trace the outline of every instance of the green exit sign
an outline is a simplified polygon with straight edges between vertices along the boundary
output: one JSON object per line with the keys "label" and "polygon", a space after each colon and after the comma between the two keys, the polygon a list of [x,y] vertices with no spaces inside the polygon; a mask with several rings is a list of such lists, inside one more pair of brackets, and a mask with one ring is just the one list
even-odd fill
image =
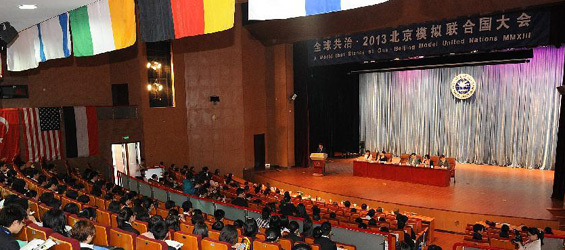
{"label": "green exit sign", "polygon": [[125,136],[121,137],[125,140],[127,140],[131,138],[128,136]]}

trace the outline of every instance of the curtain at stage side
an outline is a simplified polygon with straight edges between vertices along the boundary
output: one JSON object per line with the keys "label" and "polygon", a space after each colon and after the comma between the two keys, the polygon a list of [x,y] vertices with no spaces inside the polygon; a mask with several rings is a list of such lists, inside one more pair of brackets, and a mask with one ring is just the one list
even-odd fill
{"label": "curtain at stage side", "polygon": [[[456,157],[458,161],[471,163],[547,169],[553,169],[555,156],[561,97],[555,89],[563,83],[564,48],[547,47],[534,49],[534,56],[529,63],[462,67],[364,74],[360,75],[360,140],[365,142],[368,150],[385,150],[398,154],[405,153],[430,154],[435,155],[444,154],[449,157]],[[467,73],[474,77],[477,83],[477,90],[474,96],[466,100],[458,100],[451,93],[450,85],[453,78],[461,73]]]}

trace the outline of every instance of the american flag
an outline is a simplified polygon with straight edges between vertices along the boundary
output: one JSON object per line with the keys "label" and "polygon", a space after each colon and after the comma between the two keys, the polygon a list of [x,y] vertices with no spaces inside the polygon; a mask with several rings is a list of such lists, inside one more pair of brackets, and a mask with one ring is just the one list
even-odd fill
{"label": "american flag", "polygon": [[23,108],[25,128],[24,135],[24,140],[27,156],[29,161],[38,162],[42,157],[49,161],[61,159],[60,138],[61,134],[60,129],[61,122],[60,117],[61,108],[52,107],[48,108]]}

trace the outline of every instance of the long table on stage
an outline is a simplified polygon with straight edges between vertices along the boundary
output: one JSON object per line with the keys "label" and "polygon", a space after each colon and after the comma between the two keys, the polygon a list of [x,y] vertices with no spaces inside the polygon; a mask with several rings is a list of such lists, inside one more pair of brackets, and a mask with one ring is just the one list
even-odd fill
{"label": "long table on stage", "polygon": [[413,166],[393,164],[388,164],[376,162],[358,161],[353,161],[353,175],[355,176],[366,177],[396,181],[408,182],[429,185],[445,187],[450,186],[450,172],[448,169],[438,168],[417,167]]}

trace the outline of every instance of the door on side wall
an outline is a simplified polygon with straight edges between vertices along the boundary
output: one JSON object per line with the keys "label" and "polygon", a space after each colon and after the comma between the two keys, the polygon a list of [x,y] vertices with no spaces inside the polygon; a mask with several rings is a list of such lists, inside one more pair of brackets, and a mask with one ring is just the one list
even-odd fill
{"label": "door on side wall", "polygon": [[[140,147],[140,142],[133,142],[131,143],[126,143],[112,144],[112,160],[114,168],[114,177],[117,177],[117,171],[124,173],[128,175],[135,176],[139,175],[139,164],[141,160]],[[116,182],[118,182],[118,178],[115,178]]]}
{"label": "door on side wall", "polygon": [[265,169],[265,134],[255,134],[254,137],[254,168],[257,170]]}

